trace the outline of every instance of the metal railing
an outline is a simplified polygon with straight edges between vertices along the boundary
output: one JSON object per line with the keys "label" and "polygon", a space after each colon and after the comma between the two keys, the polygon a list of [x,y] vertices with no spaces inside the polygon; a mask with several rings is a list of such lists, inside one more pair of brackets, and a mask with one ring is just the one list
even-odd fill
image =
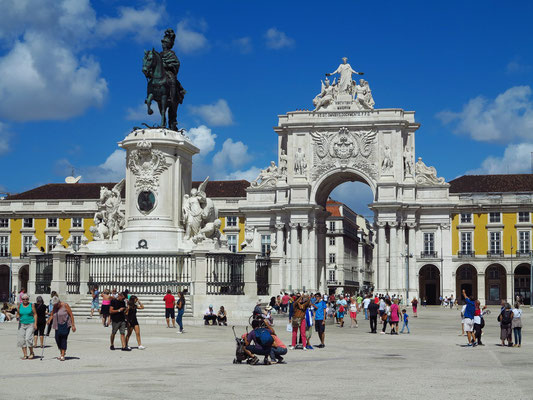
{"label": "metal railing", "polygon": [[522,258],[529,258],[531,255],[532,251],[530,250],[517,250],[516,252],[516,256]]}
{"label": "metal railing", "polygon": [[51,285],[53,274],[53,262],[52,255],[45,254],[43,255],[38,255],[36,258],[36,269],[35,294],[49,294],[51,290]]}
{"label": "metal railing", "polygon": [[206,258],[207,264],[207,270],[206,283],[208,295],[244,295],[244,256],[236,254],[208,254]]}
{"label": "metal railing", "polygon": [[475,251],[458,251],[458,257],[461,258],[468,258],[475,257]]}
{"label": "metal railing", "polygon": [[502,250],[489,250],[491,251],[487,251],[487,257],[491,258],[495,258],[504,257],[504,251]]}
{"label": "metal railing", "polygon": [[65,279],[67,287],[67,294],[80,294],[80,273],[81,257],[80,255],[68,254],[66,257]]}
{"label": "metal railing", "polygon": [[165,294],[168,288],[174,293],[181,291],[188,292],[190,287],[192,264],[191,256],[187,254],[181,255],[97,255],[89,256],[89,289],[96,285],[100,288],[116,288],[119,292],[128,289],[130,293],[141,294]]}
{"label": "metal railing", "polygon": [[422,251],[420,257],[421,258],[438,258],[438,252],[436,251]]}

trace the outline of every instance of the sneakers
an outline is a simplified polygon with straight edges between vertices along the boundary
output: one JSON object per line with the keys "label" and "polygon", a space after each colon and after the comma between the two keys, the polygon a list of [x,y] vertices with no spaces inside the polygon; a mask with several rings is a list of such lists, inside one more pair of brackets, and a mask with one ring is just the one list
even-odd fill
{"label": "sneakers", "polygon": [[313,350],[313,347],[311,345],[307,345],[306,348],[306,349]]}
{"label": "sneakers", "polygon": [[115,350],[115,349],[114,345],[111,345],[110,348],[110,350]]}
{"label": "sneakers", "polygon": [[307,347],[303,347],[303,350],[306,351],[307,349]]}
{"label": "sneakers", "polygon": [[257,365],[259,363],[259,359],[255,356],[249,361],[249,364],[253,365]]}
{"label": "sneakers", "polygon": [[381,331],[380,334],[385,334],[385,332]]}
{"label": "sneakers", "polygon": [[181,330],[176,333],[178,334],[183,334],[184,332],[185,331]]}
{"label": "sneakers", "polygon": [[131,348],[127,347],[125,347],[120,350],[124,351],[131,351]]}
{"label": "sneakers", "polygon": [[289,351],[290,350],[294,350],[295,349],[294,346],[290,345],[292,346],[288,346]]}
{"label": "sneakers", "polygon": [[141,345],[139,345],[138,348],[139,350],[143,350],[147,348],[146,347]]}

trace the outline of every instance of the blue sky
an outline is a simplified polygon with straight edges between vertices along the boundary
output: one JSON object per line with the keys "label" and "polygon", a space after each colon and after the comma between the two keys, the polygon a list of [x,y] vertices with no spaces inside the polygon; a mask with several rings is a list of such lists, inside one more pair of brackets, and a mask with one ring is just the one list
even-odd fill
{"label": "blue sky", "polygon": [[[349,1],[332,3],[284,1],[170,1],[0,0],[0,191],[19,192],[48,182],[62,182],[73,168],[87,182],[118,180],[123,174],[124,157],[116,145],[133,126],[152,121],[142,111],[146,82],[141,72],[143,49],[159,48],[163,31],[170,26],[177,32],[175,50],[182,64],[179,79],[188,92],[178,116],[179,125],[187,129],[203,152],[195,161],[193,177],[198,180],[208,174],[214,179],[253,179],[259,169],[276,157],[276,135],[272,129],[281,113],[311,107],[324,73],[334,70],[343,56],[368,79],[377,108],[402,108],[416,111],[416,120],[422,124],[416,139],[416,153],[448,180],[466,173],[530,172],[530,154],[533,150],[533,102],[531,92],[533,72],[533,2],[514,2],[502,7],[502,2],[373,2]],[[359,186],[334,192],[342,199]],[[366,202],[368,192],[362,192],[360,201]]]}

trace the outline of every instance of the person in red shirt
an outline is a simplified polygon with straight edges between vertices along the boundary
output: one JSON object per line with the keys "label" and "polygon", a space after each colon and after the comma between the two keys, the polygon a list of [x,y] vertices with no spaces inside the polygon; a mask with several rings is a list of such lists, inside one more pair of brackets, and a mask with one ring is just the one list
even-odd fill
{"label": "person in red shirt", "polygon": [[284,313],[286,313],[288,309],[288,305],[290,297],[289,297],[288,293],[285,293],[281,300],[281,311]]}
{"label": "person in red shirt", "polygon": [[374,303],[377,304],[381,303],[380,302],[380,300],[377,294],[374,299]]}
{"label": "person in red shirt", "polygon": [[170,319],[171,317],[172,321],[173,328],[176,328],[175,321],[175,312],[174,310],[176,305],[176,301],[174,296],[172,294],[170,288],[169,290],[168,288],[167,293],[164,297],[165,305],[165,316],[167,324],[167,327],[170,328],[169,317]]}

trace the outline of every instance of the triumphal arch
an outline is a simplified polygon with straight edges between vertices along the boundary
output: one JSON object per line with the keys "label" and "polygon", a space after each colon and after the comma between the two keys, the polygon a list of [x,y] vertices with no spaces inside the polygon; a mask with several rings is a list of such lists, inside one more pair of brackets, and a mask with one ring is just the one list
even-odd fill
{"label": "triumphal arch", "polygon": [[[273,268],[271,283],[283,290],[326,290],[326,201],[333,188],[347,181],[359,181],[367,184],[373,192],[373,201],[369,206],[374,214],[374,227],[377,233],[376,267],[372,279],[377,290],[406,295],[417,293],[417,262],[424,243],[424,232],[429,231],[438,236],[441,247],[450,235],[443,235],[441,231],[449,229],[449,217],[448,184],[437,176],[435,168],[426,166],[420,157],[415,162],[415,133],[420,126],[415,120],[415,112],[396,108],[376,109],[369,83],[363,79],[354,79],[355,75],[361,75],[343,57],[343,62],[321,82],[321,90],[313,100],[314,109],[294,111],[279,116],[279,123],[274,129],[278,136],[278,160],[263,170],[248,190],[246,208],[246,241],[251,246],[259,247],[263,236],[272,235],[272,256],[279,258],[278,268]],[[441,267],[446,260],[442,253],[435,252],[435,263]]]}

